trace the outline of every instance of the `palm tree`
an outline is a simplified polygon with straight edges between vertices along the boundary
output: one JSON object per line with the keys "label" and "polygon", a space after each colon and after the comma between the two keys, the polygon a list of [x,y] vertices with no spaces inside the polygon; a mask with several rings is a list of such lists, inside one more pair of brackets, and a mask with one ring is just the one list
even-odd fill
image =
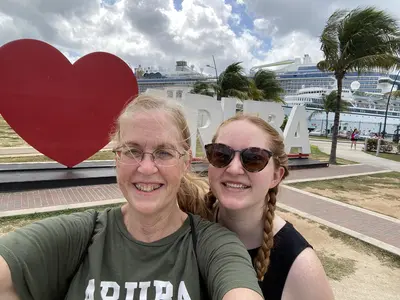
{"label": "palm tree", "polygon": [[261,70],[256,73],[253,79],[249,79],[244,72],[244,68],[240,64],[242,62],[235,62],[228,66],[218,77],[218,82],[214,84],[203,82],[199,82],[195,83],[190,93],[199,94],[210,96],[219,95],[223,97],[235,97],[243,100],[250,99],[258,101],[271,101],[284,103],[280,96],[284,91],[280,86],[273,71]]}
{"label": "palm tree", "polygon": [[257,88],[260,92],[258,94],[253,92],[252,94],[250,91],[251,99],[260,101],[267,100],[284,103],[283,99],[281,98],[281,94],[285,91],[281,87],[279,83],[276,79],[275,73],[273,71],[265,70],[260,70],[256,72],[252,81],[254,82],[253,86]]}
{"label": "palm tree", "polygon": [[193,89],[190,92],[190,93],[195,94],[199,94],[208,96],[213,97],[215,94],[215,92],[211,91],[211,87],[212,88],[208,83],[204,82],[197,82],[193,85]]}
{"label": "palm tree", "polygon": [[391,93],[389,92],[384,95],[389,96],[387,95],[391,94],[391,97],[397,99],[395,98],[400,98],[400,90],[396,90],[398,91],[394,91]]}
{"label": "palm tree", "polygon": [[378,68],[387,70],[395,66],[400,65],[400,60],[398,56],[400,49],[400,30],[396,20],[385,12],[372,7],[363,8],[357,8],[351,11],[341,10],[335,11],[329,18],[320,38],[322,51],[325,59],[319,62],[317,66],[320,70],[333,72],[337,81],[337,98],[336,102],[332,141],[329,163],[336,164],[336,158],[337,140],[339,124],[343,79],[347,72],[356,71],[360,73]]}
{"label": "palm tree", "polygon": [[[330,112],[335,112],[336,107],[337,95],[337,91],[332,91],[327,95],[323,95],[322,98],[322,102],[323,106],[322,110],[316,110],[311,113],[309,117],[310,121],[314,116],[325,112],[326,116],[325,129],[325,134],[327,138],[328,136],[328,117]],[[347,110],[348,108],[348,102],[341,101],[340,104],[341,105],[340,110],[342,112]]]}
{"label": "palm tree", "polygon": [[241,65],[240,66],[241,62],[237,62],[230,65],[220,74],[218,82],[219,82],[218,86],[215,88],[219,88],[220,95],[223,97],[235,97],[243,100],[248,98],[248,94],[250,83],[244,71],[244,69]]}

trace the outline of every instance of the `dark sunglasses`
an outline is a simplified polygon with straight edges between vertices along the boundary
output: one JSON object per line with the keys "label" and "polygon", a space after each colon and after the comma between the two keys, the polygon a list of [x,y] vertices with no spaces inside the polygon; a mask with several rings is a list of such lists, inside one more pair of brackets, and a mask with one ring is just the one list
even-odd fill
{"label": "dark sunglasses", "polygon": [[226,167],[230,164],[234,157],[236,152],[240,153],[240,158],[243,168],[249,172],[258,172],[264,169],[267,165],[270,159],[274,155],[271,151],[257,147],[253,147],[247,148],[240,150],[236,150],[224,144],[218,143],[213,143],[205,145],[206,155],[209,163],[215,167],[220,168]]}

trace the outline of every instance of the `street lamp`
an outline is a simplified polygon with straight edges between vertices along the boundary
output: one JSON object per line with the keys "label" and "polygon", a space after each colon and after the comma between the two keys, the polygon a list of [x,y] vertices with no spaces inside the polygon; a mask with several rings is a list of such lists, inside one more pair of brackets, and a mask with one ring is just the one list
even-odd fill
{"label": "street lamp", "polygon": [[221,96],[219,92],[220,86],[219,87],[219,82],[218,73],[215,61],[214,55],[212,55],[214,66],[208,65],[206,65],[206,66],[215,70],[217,85],[217,92],[216,90],[217,96],[217,100],[219,101],[221,100]]}
{"label": "street lamp", "polygon": [[391,95],[393,91],[394,86],[400,73],[400,70],[399,70],[396,76],[392,85],[391,90],[389,94],[386,106],[385,116],[384,120],[384,124],[383,128],[382,137],[384,139],[386,132],[386,126],[388,110],[390,100],[391,96]]}

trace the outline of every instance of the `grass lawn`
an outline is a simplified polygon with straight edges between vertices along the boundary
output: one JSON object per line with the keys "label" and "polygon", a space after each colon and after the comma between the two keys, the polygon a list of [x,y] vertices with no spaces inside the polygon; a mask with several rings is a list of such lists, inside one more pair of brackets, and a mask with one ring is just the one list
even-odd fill
{"label": "grass lawn", "polygon": [[288,184],[291,186],[316,194],[357,206],[400,219],[400,172],[387,172],[362,176],[316,181],[303,182]]}
{"label": "grass lawn", "polygon": [[[387,159],[394,161],[400,162],[400,154],[390,153],[379,153],[379,157]],[[373,152],[365,152],[365,153],[376,156],[376,152],[375,151]]]}
{"label": "grass lawn", "polygon": [[15,132],[0,115],[0,147],[10,147],[25,146],[27,145],[25,141],[16,133]]}
{"label": "grass lawn", "polygon": [[[313,159],[318,160],[322,162],[326,162],[329,161],[329,154],[322,152],[317,146],[313,145],[311,145],[311,152],[310,159]],[[356,162],[340,158],[336,157],[338,158],[336,160],[338,165],[344,165],[355,164],[359,164]]]}

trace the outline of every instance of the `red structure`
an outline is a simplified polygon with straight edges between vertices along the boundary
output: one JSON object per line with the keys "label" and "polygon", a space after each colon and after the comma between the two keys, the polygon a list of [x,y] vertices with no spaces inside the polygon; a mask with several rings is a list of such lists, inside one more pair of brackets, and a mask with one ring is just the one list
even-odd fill
{"label": "red structure", "polygon": [[138,94],[138,86],[136,78],[131,69],[124,61],[112,54],[101,52],[94,52],[81,58],[73,64],[59,51],[50,45],[41,41],[29,39],[23,39],[10,42],[0,47],[0,113],[11,127],[28,143],[38,151],[56,161],[68,167],[73,167],[91,156],[104,147],[109,142],[109,135],[115,119],[128,101]]}

